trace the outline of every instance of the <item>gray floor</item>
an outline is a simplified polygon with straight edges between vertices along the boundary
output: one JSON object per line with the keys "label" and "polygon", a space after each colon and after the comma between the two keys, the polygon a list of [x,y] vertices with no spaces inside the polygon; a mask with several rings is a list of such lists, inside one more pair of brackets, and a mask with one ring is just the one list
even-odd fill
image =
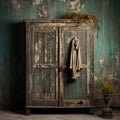
{"label": "gray floor", "polygon": [[[29,116],[21,114],[16,112],[9,111],[3,110],[5,111],[1,110],[0,111],[0,120],[102,120],[104,119],[98,116],[101,114],[100,111],[100,109],[98,113],[96,111],[96,115],[92,115],[80,113],[75,114],[71,113],[73,114],[41,114],[39,113],[35,114],[33,113],[30,115]],[[113,109],[113,116],[112,120],[120,120],[120,109]],[[104,120],[106,120],[105,118]]]}

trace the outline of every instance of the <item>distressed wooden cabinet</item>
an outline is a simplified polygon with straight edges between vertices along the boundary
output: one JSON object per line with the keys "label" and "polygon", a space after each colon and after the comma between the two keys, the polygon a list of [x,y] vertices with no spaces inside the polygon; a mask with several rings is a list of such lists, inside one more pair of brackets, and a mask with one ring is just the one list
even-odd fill
{"label": "distressed wooden cabinet", "polygon": [[[89,107],[93,105],[92,101],[93,79],[93,63],[94,55],[93,57],[94,40],[93,42],[94,36],[94,23],[84,23],[78,26],[79,22],[80,21],[68,20],[64,20],[66,19],[62,20],[27,20],[26,23],[26,106],[27,112],[30,112],[30,108],[38,108],[49,107],[54,108],[52,107],[61,108],[69,108],[85,107]],[[83,67],[81,71],[80,72],[80,78],[76,80],[72,80],[71,77],[71,70],[69,69],[70,57],[71,42],[74,37],[78,38],[80,42],[80,49]]]}

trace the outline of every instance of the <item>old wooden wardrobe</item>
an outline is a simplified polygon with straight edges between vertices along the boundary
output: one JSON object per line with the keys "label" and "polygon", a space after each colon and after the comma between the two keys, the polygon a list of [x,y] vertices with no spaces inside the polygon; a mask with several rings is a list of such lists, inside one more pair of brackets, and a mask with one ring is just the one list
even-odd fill
{"label": "old wooden wardrobe", "polygon": [[[26,106],[27,112],[30,112],[31,107],[32,108],[42,108],[46,107],[47,108],[49,107],[54,108],[52,107],[59,108],[68,108],[89,107],[93,105],[92,101],[93,95],[92,97],[93,83],[93,63],[94,55],[93,57],[94,39],[94,23],[84,23],[78,26],[79,22],[80,21],[68,20],[64,20],[66,19],[62,20],[27,20],[26,23]],[[72,80],[71,77],[71,70],[69,69],[70,57],[71,46],[71,42],[74,37],[76,37],[80,42],[80,49],[83,67],[80,71],[80,78],[76,80]]]}

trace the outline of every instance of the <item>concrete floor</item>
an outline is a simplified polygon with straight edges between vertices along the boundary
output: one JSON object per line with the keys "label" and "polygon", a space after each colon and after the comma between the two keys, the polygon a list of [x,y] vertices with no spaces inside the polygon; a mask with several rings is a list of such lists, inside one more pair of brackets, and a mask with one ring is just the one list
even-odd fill
{"label": "concrete floor", "polygon": [[[96,113],[96,115],[91,115],[83,113],[76,113],[78,114],[73,113],[57,114],[59,113],[55,114],[51,113],[53,114],[48,113],[50,114],[46,113],[48,114],[33,113],[28,116],[26,115],[21,114],[17,112],[12,111],[0,110],[0,120],[103,120],[103,119],[103,118],[99,116],[100,114],[100,112]],[[113,116],[112,120],[120,120],[120,109],[113,109]],[[106,120],[108,119],[104,119],[105,120]]]}

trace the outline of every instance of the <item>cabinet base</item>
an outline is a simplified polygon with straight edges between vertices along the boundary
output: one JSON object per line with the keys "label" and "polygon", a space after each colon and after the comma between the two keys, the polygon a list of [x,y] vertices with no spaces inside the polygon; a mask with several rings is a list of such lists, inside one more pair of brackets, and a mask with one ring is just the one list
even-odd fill
{"label": "cabinet base", "polygon": [[[35,109],[35,112],[40,113],[53,113],[51,114],[56,113],[86,113],[92,115],[96,114],[95,113],[95,107],[93,106],[88,106],[74,107],[46,107],[42,106],[44,107],[39,106],[41,107],[37,106],[31,106],[30,108],[30,106],[26,108],[26,115],[30,115],[31,113],[32,108],[34,112]],[[38,110],[39,108],[39,112]]]}
{"label": "cabinet base", "polygon": [[26,115],[30,115],[31,111],[31,108],[26,108]]}

